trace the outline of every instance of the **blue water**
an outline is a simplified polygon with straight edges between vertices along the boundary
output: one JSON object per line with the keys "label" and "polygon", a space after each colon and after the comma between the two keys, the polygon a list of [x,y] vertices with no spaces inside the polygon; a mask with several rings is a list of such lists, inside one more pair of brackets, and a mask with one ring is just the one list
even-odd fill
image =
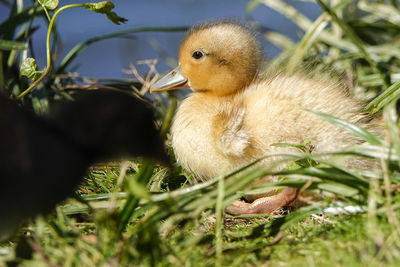
{"label": "blue water", "polygon": [[[59,54],[59,61],[73,47],[78,43],[92,37],[107,33],[125,29],[148,26],[189,26],[201,22],[226,18],[234,18],[245,22],[245,8],[249,1],[245,0],[221,0],[217,1],[205,0],[173,0],[165,1],[159,0],[137,1],[122,0],[113,2],[116,6],[114,10],[120,16],[128,19],[127,23],[118,26],[109,21],[104,15],[98,14],[82,8],[69,9],[61,13],[58,18],[58,29],[61,35],[63,47]],[[121,38],[106,40],[92,45],[75,59],[69,70],[79,72],[82,76],[92,77],[113,78],[132,77],[122,72],[123,69],[129,68],[129,64],[135,64],[138,60],[158,58],[159,62],[156,69],[160,72],[165,72],[175,64],[179,45],[185,33],[181,32],[175,33],[161,33],[149,32],[130,35],[134,38]],[[294,24],[276,12],[260,4],[250,15],[263,27],[283,33],[295,40],[303,34]],[[33,36],[33,49],[39,68],[43,68],[45,64],[45,46],[46,26],[41,19],[35,21],[34,25],[42,26]],[[311,19],[315,19],[321,11],[313,3],[300,1],[285,1],[293,5]],[[281,51],[263,39],[263,45],[265,49],[265,54],[269,59],[274,57]],[[0,3],[0,23],[8,16],[8,8]],[[62,5],[73,3],[82,3],[86,1],[75,1],[66,0],[60,1]],[[140,68],[140,72],[146,72],[145,68]],[[32,1],[23,1],[28,5]]]}

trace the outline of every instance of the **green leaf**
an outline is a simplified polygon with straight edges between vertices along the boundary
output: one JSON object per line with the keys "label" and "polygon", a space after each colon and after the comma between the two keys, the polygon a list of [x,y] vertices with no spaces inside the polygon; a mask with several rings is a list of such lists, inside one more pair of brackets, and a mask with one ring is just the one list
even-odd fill
{"label": "green leaf", "polygon": [[86,3],[85,6],[88,9],[98,13],[102,13],[104,14],[111,11],[114,7],[115,7],[113,3],[109,1],[101,1],[103,2],[93,3]]}
{"label": "green leaf", "polygon": [[57,8],[58,4],[59,4],[59,0],[38,0],[39,3],[46,8],[50,10],[55,10],[53,9]]}
{"label": "green leaf", "polygon": [[128,20],[127,19],[120,17],[114,12],[110,11],[115,7],[113,3],[109,1],[101,1],[103,2],[95,3],[88,3],[84,4],[86,8],[93,11],[97,13],[106,14],[108,18],[109,19],[114,23],[118,25],[120,25],[120,23],[124,23]]}
{"label": "green leaf", "polygon": [[120,21],[122,23],[124,23],[128,20],[122,17],[120,17],[114,12],[109,12],[106,14],[108,19],[109,19],[114,23],[118,25],[120,25]]}
{"label": "green leaf", "polygon": [[33,81],[37,79],[41,72],[39,71],[37,71],[37,66],[36,62],[34,58],[26,58],[23,62],[20,68],[20,71],[21,75],[28,77],[28,78],[33,80]]}

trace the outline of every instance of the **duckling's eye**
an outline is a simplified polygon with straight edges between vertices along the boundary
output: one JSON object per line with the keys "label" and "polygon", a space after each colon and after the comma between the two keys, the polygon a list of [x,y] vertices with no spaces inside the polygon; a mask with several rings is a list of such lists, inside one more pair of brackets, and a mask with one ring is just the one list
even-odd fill
{"label": "duckling's eye", "polygon": [[195,51],[192,55],[193,58],[198,59],[202,58],[204,54],[200,51]]}

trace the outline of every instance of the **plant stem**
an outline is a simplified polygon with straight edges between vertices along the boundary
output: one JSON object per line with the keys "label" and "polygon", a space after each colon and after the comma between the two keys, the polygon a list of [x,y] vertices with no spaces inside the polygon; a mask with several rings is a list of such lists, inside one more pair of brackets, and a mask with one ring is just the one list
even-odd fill
{"label": "plant stem", "polygon": [[218,192],[216,206],[216,220],[215,227],[216,249],[216,262],[215,266],[219,267],[222,266],[223,246],[223,238],[222,233],[224,225],[223,208],[223,201],[225,196],[224,187],[224,180],[222,177],[218,182]]}
{"label": "plant stem", "polygon": [[31,84],[31,86],[19,95],[18,94],[18,98],[21,98],[28,94],[31,91],[47,76],[51,69],[51,61],[50,42],[50,38],[53,26],[53,25],[58,14],[62,11],[69,8],[76,7],[83,7],[86,5],[82,4],[70,4],[72,5],[67,5],[60,8],[56,11],[50,21],[46,40],[46,47],[47,65],[45,71],[42,76],[38,78],[35,82]]}
{"label": "plant stem", "polygon": [[44,10],[48,20],[50,23],[51,19],[47,9],[43,4],[42,7]]}

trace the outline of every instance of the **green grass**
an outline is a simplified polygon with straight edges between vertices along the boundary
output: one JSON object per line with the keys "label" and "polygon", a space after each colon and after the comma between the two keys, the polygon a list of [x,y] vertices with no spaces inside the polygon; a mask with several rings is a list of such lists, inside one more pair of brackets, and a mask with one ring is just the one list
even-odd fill
{"label": "green grass", "polygon": [[[384,118],[389,137],[385,140],[355,126],[324,114],[316,114],[364,139],[368,146],[356,146],[332,155],[317,155],[307,150],[307,144],[295,144],[299,151],[279,154],[280,158],[275,164],[288,163],[288,168],[278,172],[272,167],[254,167],[254,162],[232,173],[201,184],[194,184],[190,173],[185,173],[177,163],[171,172],[147,162],[115,162],[93,166],[84,181],[77,190],[77,197],[60,204],[51,215],[34,219],[23,226],[12,239],[0,245],[0,265],[43,266],[307,266],[398,266],[400,262],[400,193],[400,149],[399,122],[396,102],[400,94],[400,29],[398,21],[400,14],[397,1],[317,1],[325,12],[313,22],[285,2],[268,0],[250,1],[247,10],[250,19],[251,12],[260,5],[266,5],[281,13],[299,26],[305,33],[298,44],[277,33],[269,32],[264,36],[283,49],[282,54],[268,65],[272,68],[279,66],[294,70],[300,65],[312,66],[317,72],[329,70],[334,79],[340,79],[355,96],[367,102],[366,113]],[[222,212],[229,203],[249,192],[261,192],[285,186],[305,188],[312,194],[307,200],[311,204],[293,211],[284,216],[250,216],[234,217]],[[8,88],[10,94],[17,95],[29,86],[27,80],[9,74],[13,66],[19,65],[17,54],[26,49],[26,42],[34,30],[28,22],[34,16],[45,16],[36,3],[22,12],[12,14],[0,27],[7,30],[7,39],[14,42],[0,42],[0,59],[3,63],[0,72],[0,85]],[[22,103],[40,113],[53,98],[68,97],[60,88],[76,84],[73,77],[55,78],[67,70],[71,61],[94,42],[142,31],[160,30],[171,31],[183,29],[157,28],[130,29],[130,30],[108,34],[82,42],[50,73],[45,82],[46,86],[40,86]],[[176,98],[166,93],[154,101],[163,137],[168,138],[168,130],[176,105]],[[336,162],[344,157],[357,157],[368,158],[377,162],[377,168],[368,171],[347,169]],[[325,212],[327,207],[336,207],[339,203],[362,207],[362,213],[333,215]],[[140,95],[138,82],[103,79],[103,85],[119,87]],[[273,174],[282,177],[278,183],[269,183],[252,188],[246,187],[260,177]],[[16,33],[17,26],[22,24],[26,26]]]}
{"label": "green grass", "polygon": [[[240,219],[231,217],[226,217],[223,240],[222,266],[240,266],[244,265],[257,266],[261,264],[291,266],[372,266],[395,266],[400,263],[398,257],[394,257],[392,252],[398,249],[397,243],[390,239],[393,235],[391,225],[383,218],[378,218],[378,227],[369,232],[367,214],[358,215],[322,216],[314,215],[292,225],[272,238],[266,225],[272,220],[265,218]],[[166,233],[162,231],[161,238],[154,239],[153,233],[147,231],[139,234],[135,225],[130,226],[122,237],[113,237],[111,229],[98,229],[102,227],[116,227],[104,221],[104,214],[99,213],[91,223],[80,223],[73,219],[58,214],[47,220],[53,222],[44,229],[44,234],[39,231],[35,234],[40,241],[40,250],[47,259],[35,252],[32,259],[23,261],[22,266],[47,266],[45,261],[49,260],[55,264],[59,264],[63,266],[97,266],[109,263],[135,266],[136,264],[151,265],[151,257],[159,256],[157,266],[183,265],[196,266],[206,266],[215,264],[216,254],[214,243],[214,230],[215,216],[211,215],[204,216],[197,222],[189,221],[175,226]],[[36,228],[47,222],[38,220]],[[20,246],[25,242],[19,241]]]}

